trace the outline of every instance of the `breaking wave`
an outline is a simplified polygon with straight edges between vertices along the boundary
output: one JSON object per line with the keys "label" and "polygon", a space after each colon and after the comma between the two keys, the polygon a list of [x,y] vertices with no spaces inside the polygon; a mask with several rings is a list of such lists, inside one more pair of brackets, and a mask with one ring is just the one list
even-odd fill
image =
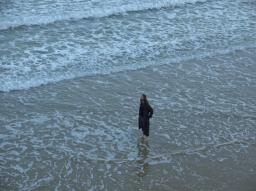
{"label": "breaking wave", "polygon": [[144,11],[148,10],[165,8],[169,7],[178,6],[186,4],[190,4],[206,2],[208,0],[164,0],[160,1],[147,3],[136,3],[118,6],[114,7],[92,8],[88,8],[88,10],[70,11],[68,14],[63,12],[56,11],[53,15],[47,13],[41,13],[33,14],[23,17],[20,15],[12,17],[5,21],[4,22],[4,18],[0,23],[0,30],[5,30],[10,28],[14,28],[22,26],[43,25],[52,23],[60,21],[73,20],[87,19],[92,18],[99,18],[126,14],[130,12]]}

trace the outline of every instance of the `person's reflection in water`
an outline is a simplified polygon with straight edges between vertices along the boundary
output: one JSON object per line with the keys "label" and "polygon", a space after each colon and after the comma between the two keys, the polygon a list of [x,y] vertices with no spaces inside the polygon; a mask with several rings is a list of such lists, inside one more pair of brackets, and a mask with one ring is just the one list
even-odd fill
{"label": "person's reflection in water", "polygon": [[143,137],[140,137],[138,143],[137,148],[138,146],[138,159],[137,161],[139,169],[137,173],[137,174],[139,177],[143,177],[148,173],[149,167],[148,161],[149,147],[148,140]]}

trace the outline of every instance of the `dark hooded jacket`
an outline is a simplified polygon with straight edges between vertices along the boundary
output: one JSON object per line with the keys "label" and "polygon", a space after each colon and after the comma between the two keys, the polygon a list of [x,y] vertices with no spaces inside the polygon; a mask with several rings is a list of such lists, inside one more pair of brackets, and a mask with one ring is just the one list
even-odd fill
{"label": "dark hooded jacket", "polygon": [[149,136],[149,120],[153,115],[153,110],[151,106],[147,103],[143,103],[145,104],[140,104],[139,115],[139,129],[142,129],[144,135]]}

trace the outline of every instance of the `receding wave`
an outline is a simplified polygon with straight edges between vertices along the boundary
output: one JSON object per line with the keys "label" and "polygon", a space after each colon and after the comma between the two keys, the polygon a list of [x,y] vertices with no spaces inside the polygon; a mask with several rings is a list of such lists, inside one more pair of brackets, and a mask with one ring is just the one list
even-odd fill
{"label": "receding wave", "polygon": [[47,15],[49,14],[41,15],[33,15],[25,17],[19,16],[15,16],[14,18],[10,18],[10,20],[4,21],[2,20],[0,24],[0,30],[5,30],[11,28],[15,28],[21,26],[40,25],[44,24],[48,24],[60,21],[85,19],[94,18],[108,17],[108,16],[124,14],[131,12],[140,11],[144,11],[148,10],[165,8],[169,7],[182,5],[187,4],[192,4],[201,2],[205,2],[208,0],[162,0],[162,1],[147,3],[139,4],[137,3],[125,5],[122,5],[118,7],[114,7],[96,8],[85,11],[76,11],[68,13],[59,14],[54,13],[54,15]]}

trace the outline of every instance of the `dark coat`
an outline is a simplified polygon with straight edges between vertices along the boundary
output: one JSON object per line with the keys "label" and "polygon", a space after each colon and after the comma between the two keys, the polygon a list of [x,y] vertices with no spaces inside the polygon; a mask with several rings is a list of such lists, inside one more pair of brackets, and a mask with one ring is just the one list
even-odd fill
{"label": "dark coat", "polygon": [[148,104],[140,104],[139,115],[139,122],[138,120],[139,125],[139,129],[142,129],[144,135],[149,136],[149,120],[153,115],[153,110],[151,106],[147,103]]}

